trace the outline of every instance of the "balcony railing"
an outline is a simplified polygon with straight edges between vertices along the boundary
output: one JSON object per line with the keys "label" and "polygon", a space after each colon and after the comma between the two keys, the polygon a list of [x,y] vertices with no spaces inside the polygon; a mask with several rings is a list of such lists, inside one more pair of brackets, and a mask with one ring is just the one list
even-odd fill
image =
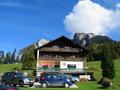
{"label": "balcony railing", "polygon": [[71,48],[43,48],[39,50],[42,51],[48,51],[61,52],[79,52],[79,49]]}
{"label": "balcony railing", "polygon": [[37,68],[37,71],[40,72],[62,72],[69,73],[73,73],[78,72],[76,73],[81,72],[85,72],[87,70],[83,69],[79,69],[73,68],[62,69],[55,67],[50,67],[52,68],[48,67],[50,68]]}

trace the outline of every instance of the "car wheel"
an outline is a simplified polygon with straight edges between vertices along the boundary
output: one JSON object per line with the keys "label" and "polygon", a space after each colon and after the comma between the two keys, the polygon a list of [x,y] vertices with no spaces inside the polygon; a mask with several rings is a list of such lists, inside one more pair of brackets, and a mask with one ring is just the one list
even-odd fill
{"label": "car wheel", "polygon": [[33,85],[34,84],[30,84],[29,87],[32,87]]}
{"label": "car wheel", "polygon": [[69,84],[67,83],[65,83],[64,86],[65,88],[69,88]]}
{"label": "car wheel", "polygon": [[25,86],[24,85],[24,82],[23,81],[19,81],[20,88],[21,87]]}
{"label": "car wheel", "polygon": [[14,84],[12,85],[15,87],[18,85]]}
{"label": "car wheel", "polygon": [[7,85],[7,82],[6,81],[2,81],[3,86],[4,85]]}
{"label": "car wheel", "polygon": [[47,86],[47,83],[42,83],[42,88],[47,88],[48,84]]}

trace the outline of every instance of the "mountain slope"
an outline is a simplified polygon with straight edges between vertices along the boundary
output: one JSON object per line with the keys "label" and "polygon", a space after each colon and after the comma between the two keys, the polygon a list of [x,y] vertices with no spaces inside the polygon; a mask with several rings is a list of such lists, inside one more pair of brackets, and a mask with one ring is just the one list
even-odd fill
{"label": "mountain slope", "polygon": [[114,40],[113,40],[107,36],[103,36],[97,35],[96,36],[90,39],[91,44],[96,44],[109,43],[114,42]]}

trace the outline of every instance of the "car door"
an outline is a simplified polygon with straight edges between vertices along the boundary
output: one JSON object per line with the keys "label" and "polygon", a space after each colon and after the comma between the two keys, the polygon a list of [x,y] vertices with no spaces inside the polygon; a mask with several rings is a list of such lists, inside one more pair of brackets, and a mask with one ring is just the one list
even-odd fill
{"label": "car door", "polygon": [[13,85],[15,83],[14,80],[14,73],[11,73],[10,76],[11,80],[10,81]]}
{"label": "car door", "polygon": [[12,73],[11,76],[11,80],[12,84],[19,84],[19,81],[17,75],[14,73]]}
{"label": "car door", "polygon": [[46,74],[46,82],[47,82],[49,86],[55,86],[54,83],[54,79],[52,74],[48,74],[47,76]]}
{"label": "car door", "polygon": [[9,84],[11,84],[11,73],[7,73],[5,77],[5,81]]}
{"label": "car door", "polygon": [[54,85],[55,86],[63,86],[63,82],[64,84],[62,77],[56,74],[52,76],[54,77],[53,78],[54,82],[53,81]]}

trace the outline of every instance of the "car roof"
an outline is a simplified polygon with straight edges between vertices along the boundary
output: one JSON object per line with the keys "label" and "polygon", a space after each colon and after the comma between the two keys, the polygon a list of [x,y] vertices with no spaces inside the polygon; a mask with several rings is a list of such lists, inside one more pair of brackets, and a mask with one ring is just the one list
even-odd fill
{"label": "car roof", "polygon": [[53,72],[45,72],[45,74],[61,74],[63,73]]}
{"label": "car roof", "polygon": [[14,72],[4,72],[7,73],[23,73],[21,72],[16,72],[12,71]]}

